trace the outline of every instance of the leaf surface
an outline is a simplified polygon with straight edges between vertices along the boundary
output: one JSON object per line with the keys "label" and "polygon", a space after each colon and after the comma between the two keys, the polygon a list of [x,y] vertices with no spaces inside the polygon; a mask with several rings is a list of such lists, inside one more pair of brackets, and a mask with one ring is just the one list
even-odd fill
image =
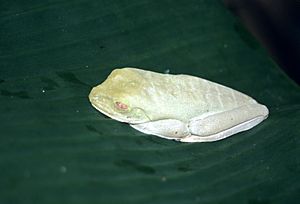
{"label": "leaf surface", "polygon": [[[147,0],[133,1],[110,0],[70,1],[63,0],[47,1],[1,1],[0,6],[0,145],[0,203],[44,203],[63,203],[67,204],[108,203],[227,203],[252,204],[297,203],[300,193],[300,151],[299,147],[300,101],[299,87],[290,80],[272,61],[268,55],[224,6],[221,1],[211,0],[172,1],[168,0],[154,1]],[[115,67],[138,67],[159,72],[169,71],[173,74],[186,73],[214,81],[244,92],[270,108],[270,117],[256,128],[218,142],[185,144],[163,139],[138,132],[126,125],[106,117],[92,108],[87,97],[92,86],[101,83]]]}

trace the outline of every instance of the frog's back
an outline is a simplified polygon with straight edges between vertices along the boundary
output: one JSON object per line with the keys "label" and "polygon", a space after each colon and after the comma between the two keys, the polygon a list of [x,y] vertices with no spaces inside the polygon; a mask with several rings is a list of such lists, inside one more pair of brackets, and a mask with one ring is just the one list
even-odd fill
{"label": "frog's back", "polygon": [[187,120],[200,114],[216,112],[233,109],[242,105],[255,102],[255,100],[244,94],[227,87],[221,85],[204,79],[192,76],[179,74],[181,75],[164,74],[132,68],[128,68],[140,74],[143,80],[147,82],[143,90],[143,99],[148,100],[146,103],[144,100],[144,104],[150,102],[152,107],[159,107],[159,108],[148,110],[154,112],[156,111],[162,117],[173,117],[184,120]]}

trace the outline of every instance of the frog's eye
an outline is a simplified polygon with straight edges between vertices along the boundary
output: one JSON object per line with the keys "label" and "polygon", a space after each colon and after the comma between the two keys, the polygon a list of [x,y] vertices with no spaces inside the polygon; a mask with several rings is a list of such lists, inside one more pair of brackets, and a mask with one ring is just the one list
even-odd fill
{"label": "frog's eye", "polygon": [[128,105],[125,104],[121,102],[115,102],[116,107],[119,109],[123,110],[127,110],[128,109]]}

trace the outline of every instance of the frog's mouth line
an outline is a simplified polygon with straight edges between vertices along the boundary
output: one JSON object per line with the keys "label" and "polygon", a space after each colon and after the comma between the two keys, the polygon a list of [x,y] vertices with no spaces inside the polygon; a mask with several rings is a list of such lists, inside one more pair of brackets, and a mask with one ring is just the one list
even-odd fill
{"label": "frog's mouth line", "polygon": [[104,110],[99,108],[99,107],[92,103],[91,103],[93,107],[103,114],[111,118],[120,122],[124,122],[128,123],[128,121],[123,120],[119,118],[118,118],[115,116],[111,114],[108,113],[110,112],[104,111]]}
{"label": "frog's mouth line", "polygon": [[[128,123],[133,124],[138,124],[142,123],[147,122],[150,120],[148,116],[144,113],[147,119],[141,120],[136,119],[135,121],[133,117],[125,116],[121,113],[119,113],[112,108],[109,104],[113,104],[112,102],[113,100],[107,97],[95,96],[97,97],[90,97],[89,99],[93,107],[103,114],[111,118],[120,122]],[[105,100],[99,100],[100,98]],[[133,110],[135,109],[137,108],[133,108]]]}

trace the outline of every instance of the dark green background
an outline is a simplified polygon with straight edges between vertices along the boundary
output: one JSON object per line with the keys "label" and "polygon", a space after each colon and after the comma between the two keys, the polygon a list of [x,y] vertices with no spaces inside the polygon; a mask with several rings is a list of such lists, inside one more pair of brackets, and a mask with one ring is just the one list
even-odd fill
{"label": "dark green background", "polygon": [[[255,204],[298,203],[300,198],[300,151],[299,147],[300,99],[299,87],[290,80],[272,61],[266,52],[219,0],[191,0],[187,1],[155,0],[92,0],[20,1],[0,1],[0,199],[0,204],[19,204],[64,203],[69,204],[108,203],[224,203]],[[179,143],[140,133],[126,125],[107,118],[91,107],[87,98],[91,87],[99,83],[115,68],[124,66],[138,67],[159,72],[182,73],[195,75],[221,83],[246,93],[270,108],[270,118],[253,129],[222,141],[211,143]]]}

